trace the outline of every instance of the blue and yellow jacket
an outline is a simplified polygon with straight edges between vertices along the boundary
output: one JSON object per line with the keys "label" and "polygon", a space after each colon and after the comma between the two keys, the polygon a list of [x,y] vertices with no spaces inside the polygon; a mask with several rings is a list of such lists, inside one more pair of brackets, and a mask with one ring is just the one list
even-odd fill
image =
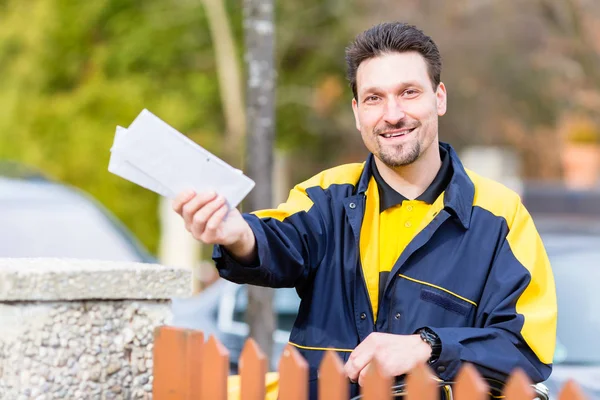
{"label": "blue and yellow jacket", "polygon": [[[453,380],[463,362],[471,362],[485,377],[504,381],[514,368],[521,367],[534,382],[544,381],[550,375],[555,343],[557,307],[553,275],[544,247],[532,220],[517,194],[502,185],[465,169],[451,146],[441,143],[450,155],[453,172],[449,184],[430,209],[420,230],[400,255],[387,279],[375,320],[364,278],[359,251],[361,228],[367,200],[366,193],[371,176],[370,162],[344,165],[324,171],[292,189],[287,201],[277,208],[243,215],[256,235],[258,259],[255,265],[245,266],[238,263],[219,246],[215,247],[213,257],[221,276],[234,282],[273,287],[295,287],[301,299],[299,312],[289,340],[309,362],[311,381],[316,381],[318,368],[325,350],[334,348],[345,362],[354,348],[372,332],[411,334],[423,327],[429,327],[438,334],[442,343],[441,356],[431,366],[442,380]],[[317,387],[311,382],[311,393]]]}

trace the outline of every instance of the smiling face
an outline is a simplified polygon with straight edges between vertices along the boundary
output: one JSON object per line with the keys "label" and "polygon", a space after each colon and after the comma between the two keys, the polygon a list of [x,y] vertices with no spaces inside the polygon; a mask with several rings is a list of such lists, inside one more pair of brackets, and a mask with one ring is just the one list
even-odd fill
{"label": "smiling face", "polygon": [[367,149],[390,168],[396,168],[411,164],[438,145],[438,117],[446,113],[446,88],[441,82],[435,91],[428,73],[428,68],[425,60],[419,53],[410,51],[401,53],[386,53],[363,61],[358,68],[356,76],[357,98],[353,99],[352,104],[357,128],[360,132]]}

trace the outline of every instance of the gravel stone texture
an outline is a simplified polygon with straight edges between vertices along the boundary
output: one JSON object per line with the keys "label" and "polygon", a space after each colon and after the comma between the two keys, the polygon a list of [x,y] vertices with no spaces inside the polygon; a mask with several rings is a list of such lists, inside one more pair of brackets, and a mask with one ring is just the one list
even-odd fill
{"label": "gravel stone texture", "polygon": [[86,301],[0,305],[0,399],[151,399],[153,333],[155,327],[169,323],[170,314],[169,301],[128,301]]}
{"label": "gravel stone texture", "polygon": [[[129,263],[116,263],[114,267],[100,261],[95,269],[94,263],[68,260],[36,260],[19,263],[8,259],[0,259],[0,400],[43,399],[152,399],[153,335],[156,327],[169,324],[171,319],[170,298],[190,294],[190,272],[159,266],[151,266]],[[110,285],[94,282],[89,275],[97,279],[109,278],[116,286],[114,292]],[[47,272],[39,270],[42,263],[46,265]],[[166,283],[167,289],[156,287]],[[15,271],[17,266],[23,267],[21,271]],[[130,294],[125,296],[127,287]],[[145,268],[152,270],[139,272]],[[120,298],[114,294],[125,295]]]}

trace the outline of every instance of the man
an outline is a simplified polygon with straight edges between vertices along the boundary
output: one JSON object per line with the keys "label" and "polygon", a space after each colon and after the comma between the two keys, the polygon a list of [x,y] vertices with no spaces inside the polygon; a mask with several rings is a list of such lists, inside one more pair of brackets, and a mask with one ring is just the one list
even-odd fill
{"label": "man", "polygon": [[[435,42],[415,27],[399,23],[385,23],[361,33],[346,52],[355,121],[370,155],[364,163],[339,166],[325,171],[294,187],[285,203],[274,209],[242,215],[235,209],[229,210],[223,198],[213,193],[183,193],[173,202],[174,209],[181,214],[189,231],[198,240],[216,245],[213,256],[221,277],[235,282],[276,287],[296,287],[302,301],[290,339],[310,364],[311,393],[315,393],[318,366],[326,349],[334,348],[342,358],[350,381],[362,384],[370,362],[376,359],[390,376],[401,376],[419,363],[427,362],[442,380],[453,380],[464,361],[474,364],[485,377],[502,381],[518,366],[536,383],[550,376],[556,329],[556,302],[553,275],[542,243],[530,216],[517,195],[505,187],[465,169],[451,146],[438,141],[438,117],[445,115],[447,99],[445,84],[440,81],[441,61]],[[356,393],[359,387],[353,383],[352,392]]]}

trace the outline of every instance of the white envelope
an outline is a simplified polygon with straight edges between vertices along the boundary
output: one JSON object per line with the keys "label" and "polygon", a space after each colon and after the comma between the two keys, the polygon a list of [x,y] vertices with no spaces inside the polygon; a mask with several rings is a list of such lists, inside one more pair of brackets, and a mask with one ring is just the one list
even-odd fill
{"label": "white envelope", "polygon": [[167,197],[172,197],[184,190],[191,189],[197,192],[214,191],[224,196],[230,207],[236,207],[253,188],[255,184],[252,180],[188,138],[147,110],[143,110],[126,130],[118,130],[111,151],[112,168],[109,164],[109,171]]}
{"label": "white envelope", "polygon": [[119,152],[119,144],[123,137],[128,132],[125,128],[118,126],[115,133],[115,137],[113,145],[111,149],[111,155],[108,168],[109,172],[135,183],[140,186],[152,191],[165,197],[172,197],[175,195],[153,178],[137,168],[137,167],[129,162],[125,157],[125,155]]}

